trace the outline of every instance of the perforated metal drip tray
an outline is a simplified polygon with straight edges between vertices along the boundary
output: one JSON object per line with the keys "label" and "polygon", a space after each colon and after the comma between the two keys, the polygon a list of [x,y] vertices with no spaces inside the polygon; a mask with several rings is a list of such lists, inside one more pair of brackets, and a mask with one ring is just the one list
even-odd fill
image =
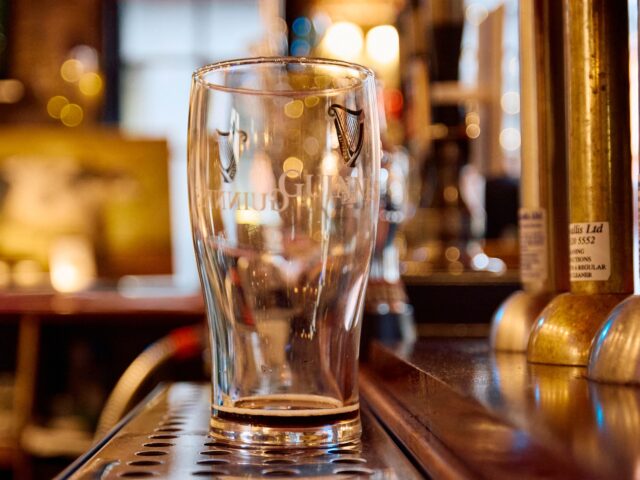
{"label": "perforated metal drip tray", "polygon": [[65,479],[168,478],[172,479],[205,478],[233,479],[238,478],[304,478],[315,479],[332,477],[339,478],[404,479],[423,478],[384,430],[365,405],[361,408],[363,434],[361,443],[326,449],[288,449],[268,448],[251,450],[232,448],[207,436],[209,395],[208,386],[197,384],[180,383],[160,387],[106,438],[57,478]]}

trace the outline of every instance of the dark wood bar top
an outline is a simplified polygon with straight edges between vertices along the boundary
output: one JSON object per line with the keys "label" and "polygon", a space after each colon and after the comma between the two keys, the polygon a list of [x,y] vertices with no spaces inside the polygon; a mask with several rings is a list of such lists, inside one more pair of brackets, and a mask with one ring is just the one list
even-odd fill
{"label": "dark wood bar top", "polygon": [[548,366],[527,364],[524,354],[493,354],[486,339],[423,339],[413,344],[390,347],[374,344],[367,364],[361,370],[361,387],[363,396],[386,425],[426,471],[435,478],[520,478],[632,479],[640,477],[640,388],[597,384],[586,379],[583,368]]}
{"label": "dark wood bar top", "polygon": [[202,296],[198,294],[169,293],[165,292],[161,295],[132,297],[123,295],[114,289],[63,294],[52,291],[8,291],[0,292],[0,316],[7,315],[37,315],[49,321],[61,321],[74,317],[110,316],[112,320],[120,318],[130,321],[130,316],[135,315],[141,319],[157,317],[163,315],[169,316],[204,317],[204,306]]}

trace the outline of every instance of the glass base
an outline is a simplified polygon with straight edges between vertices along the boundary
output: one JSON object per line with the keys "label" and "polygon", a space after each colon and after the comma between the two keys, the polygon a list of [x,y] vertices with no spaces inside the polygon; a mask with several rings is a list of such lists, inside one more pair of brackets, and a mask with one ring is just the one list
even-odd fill
{"label": "glass base", "polygon": [[287,394],[247,397],[236,401],[234,406],[212,406],[210,425],[210,436],[216,439],[240,446],[249,447],[277,446],[282,447],[318,447],[337,446],[359,440],[361,433],[361,426],[358,404],[344,406],[335,399],[320,396]]}

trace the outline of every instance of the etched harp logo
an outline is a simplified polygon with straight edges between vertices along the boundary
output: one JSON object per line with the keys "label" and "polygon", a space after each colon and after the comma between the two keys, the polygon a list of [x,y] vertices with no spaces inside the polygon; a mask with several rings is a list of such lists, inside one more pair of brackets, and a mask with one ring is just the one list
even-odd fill
{"label": "etched harp logo", "polygon": [[236,130],[234,123],[230,132],[224,132],[216,129],[217,137],[219,164],[224,183],[231,183],[235,177],[237,170],[237,163],[247,138],[247,133],[241,130]]}
{"label": "etched harp logo", "polygon": [[333,104],[328,108],[328,113],[332,118],[333,116],[341,154],[346,165],[352,168],[356,166],[356,161],[360,153],[363,144],[364,124],[364,114],[362,109],[356,110],[349,109],[337,104]]}

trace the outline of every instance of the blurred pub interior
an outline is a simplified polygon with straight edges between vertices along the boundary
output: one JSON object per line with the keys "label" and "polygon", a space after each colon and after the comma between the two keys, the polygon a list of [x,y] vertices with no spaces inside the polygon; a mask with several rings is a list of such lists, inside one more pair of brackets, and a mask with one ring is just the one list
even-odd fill
{"label": "blurred pub interior", "polygon": [[[190,75],[199,66],[219,60],[264,55],[320,56],[364,63],[375,70],[380,80],[380,105],[384,105],[383,144],[387,164],[383,172],[392,251],[383,257],[378,277],[407,291],[407,310],[419,335],[486,335],[492,311],[518,284],[517,208],[520,167],[518,0],[0,0],[0,478],[50,478],[90,446],[106,401],[119,378],[142,351],[164,338],[196,344],[204,316],[191,242],[186,189],[186,132]],[[207,379],[202,355],[192,353],[164,365],[143,381],[150,385],[162,379]],[[631,8],[632,40],[636,31],[635,9]],[[374,301],[379,315],[388,312]],[[632,73],[632,93],[638,90]]]}

